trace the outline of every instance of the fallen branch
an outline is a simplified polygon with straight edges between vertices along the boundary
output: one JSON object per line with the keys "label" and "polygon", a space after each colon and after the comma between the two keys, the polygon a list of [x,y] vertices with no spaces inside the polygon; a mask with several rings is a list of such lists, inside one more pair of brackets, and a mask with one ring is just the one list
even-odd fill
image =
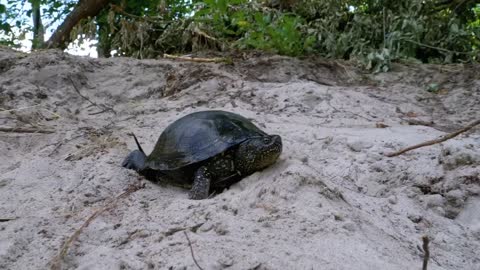
{"label": "fallen branch", "polygon": [[195,231],[205,223],[200,223],[190,227],[178,227],[172,228],[163,233],[165,236],[169,236],[181,231],[189,230],[193,232],[197,232]]}
{"label": "fallen branch", "polygon": [[387,157],[392,157],[397,156],[409,151],[419,148],[436,144],[441,143],[445,141],[455,137],[467,131],[480,124],[480,120],[476,120],[478,121],[475,121],[469,125],[459,130],[446,135],[434,140],[427,141],[419,144],[408,147],[392,153],[386,154]]}
{"label": "fallen branch", "polygon": [[41,106],[41,104],[37,104],[35,105],[24,107],[17,108],[11,109],[6,110],[8,109],[6,109],[0,108],[0,112],[10,112],[23,110],[33,108],[40,106]]}
{"label": "fallen branch", "polygon": [[44,110],[50,113],[51,114],[57,119],[58,119],[62,117],[57,113],[44,108],[41,108]]}
{"label": "fallen branch", "polygon": [[17,219],[15,218],[0,218],[0,222],[6,222],[11,221]]}
{"label": "fallen branch", "polygon": [[204,269],[200,266],[195,257],[194,254],[193,248],[190,240],[186,231],[183,231],[188,242],[188,244],[190,248],[192,258],[194,262],[198,268],[198,269],[202,270]]}
{"label": "fallen branch", "polygon": [[127,188],[127,190],[115,198],[109,203],[104,207],[96,211],[84,222],[82,226],[75,231],[73,235],[71,235],[63,245],[58,255],[54,257],[51,263],[51,270],[57,270],[61,269],[61,263],[66,255],[69,248],[72,244],[79,236],[82,231],[96,218],[103,213],[114,208],[118,202],[122,199],[127,197],[134,192],[142,188],[142,185],[132,185]]}
{"label": "fallen branch", "polygon": [[111,109],[106,108],[108,109],[104,109],[98,112],[90,113],[87,115],[97,115],[108,111]]}
{"label": "fallen branch", "polygon": [[463,54],[468,55],[472,53],[470,52],[465,52],[449,50],[447,49],[434,46],[429,45],[424,43],[419,42],[409,39],[404,38],[400,39],[420,46],[445,52],[449,53],[458,54]]}
{"label": "fallen branch", "polygon": [[[40,106],[42,106],[42,104],[36,104],[36,105],[25,107],[18,108],[12,109],[8,109],[8,110],[1,108],[0,109],[0,113],[5,112],[14,112],[29,109],[34,108]],[[53,115],[57,118],[61,118],[61,116],[60,115],[45,108],[40,108],[48,112]]]}
{"label": "fallen branch", "polygon": [[[83,134],[82,134],[75,136],[71,138],[60,141],[54,144],[55,146],[54,148],[48,156],[50,157],[55,153],[56,153],[59,148],[64,144],[71,141],[83,136]],[[46,146],[51,146],[52,144],[48,145]]]}
{"label": "fallen branch", "polygon": [[39,133],[48,134],[55,133],[55,131],[54,130],[50,130],[34,128],[25,128],[7,127],[0,127],[0,132],[22,133]]}
{"label": "fallen branch", "polygon": [[100,105],[94,102],[87,97],[82,94],[81,93],[79,89],[76,86],[72,78],[70,77],[68,77],[74,89],[78,95],[90,103],[94,106],[99,108],[103,110],[97,113],[93,113],[95,114],[104,113],[102,112],[110,111],[116,114],[116,112],[113,108],[105,106],[106,105]]}
{"label": "fallen branch", "polygon": [[422,270],[427,270],[428,261],[430,256],[429,247],[429,239],[426,235],[422,237],[423,243],[424,257],[423,261],[423,265]]}
{"label": "fallen branch", "polygon": [[228,62],[228,59],[224,58],[217,58],[219,57],[213,58],[201,58],[186,56],[178,56],[167,54],[163,54],[164,59],[165,58],[181,60],[196,62],[216,62],[214,63],[221,62]]}

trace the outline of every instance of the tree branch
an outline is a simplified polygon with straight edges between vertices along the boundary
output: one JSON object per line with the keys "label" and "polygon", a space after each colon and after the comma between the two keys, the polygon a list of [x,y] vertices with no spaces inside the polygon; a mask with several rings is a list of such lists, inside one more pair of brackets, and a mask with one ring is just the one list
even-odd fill
{"label": "tree branch", "polygon": [[472,53],[474,51],[468,52],[463,52],[450,50],[443,48],[433,46],[419,42],[409,39],[403,38],[400,40],[403,40],[420,46],[445,52],[449,53],[460,54],[465,54],[467,55]]}
{"label": "tree branch", "polygon": [[45,45],[46,48],[56,48],[65,49],[72,40],[70,34],[72,30],[82,19],[90,17],[94,17],[112,0],[80,0],[76,7],[73,10],[66,18],[63,22],[55,31]]}

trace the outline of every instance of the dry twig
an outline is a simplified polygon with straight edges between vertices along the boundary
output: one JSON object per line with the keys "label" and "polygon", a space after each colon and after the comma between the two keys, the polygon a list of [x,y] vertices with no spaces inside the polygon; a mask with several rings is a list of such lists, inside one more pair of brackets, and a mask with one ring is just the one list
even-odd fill
{"label": "dry twig", "polygon": [[17,108],[11,109],[7,109],[9,110],[1,108],[0,107],[0,112],[10,112],[23,110],[33,108],[40,106],[42,105],[40,104],[35,104],[35,105],[24,107]]}
{"label": "dry twig", "polygon": [[0,218],[0,222],[6,222],[11,221],[17,219],[15,218]]}
{"label": "dry twig", "polygon": [[55,131],[54,130],[50,130],[34,128],[25,128],[7,127],[0,127],[0,132],[22,133],[39,133],[48,134],[55,133]]}
{"label": "dry twig", "polygon": [[478,121],[475,121],[469,125],[457,131],[448,134],[437,139],[428,141],[415,145],[408,147],[392,153],[386,154],[387,157],[392,157],[397,156],[409,151],[419,148],[436,144],[441,143],[447,140],[455,137],[467,131],[480,124],[480,120],[476,120]]}
{"label": "dry twig", "polygon": [[82,231],[96,218],[103,213],[111,209],[113,209],[120,200],[129,196],[129,195],[143,187],[142,185],[130,185],[126,191],[116,197],[109,203],[104,207],[96,211],[83,223],[81,227],[76,230],[73,235],[71,235],[63,245],[58,255],[54,257],[51,263],[51,270],[57,270],[61,269],[60,266],[63,259],[67,253],[69,248],[72,244],[79,236]]}
{"label": "dry twig", "polygon": [[116,112],[113,108],[105,106],[106,105],[100,105],[94,102],[87,97],[82,94],[81,93],[79,89],[76,86],[72,78],[70,77],[67,78],[69,79],[77,94],[84,99],[94,106],[99,108],[103,110],[102,111],[98,113],[93,113],[95,114],[104,113],[102,112],[110,111],[116,114]]}
{"label": "dry twig", "polygon": [[[7,109],[0,108],[0,113],[5,112],[10,112],[10,113],[23,110],[34,108],[40,106],[42,106],[42,104],[37,104],[30,106],[26,107],[22,107],[18,108],[10,109],[7,110]],[[40,108],[42,109],[53,115],[57,118],[61,118],[61,116],[59,114],[49,110],[45,108]]]}
{"label": "dry twig", "polygon": [[186,56],[178,56],[167,54],[163,54],[164,59],[165,58],[183,60],[195,62],[212,62],[216,63],[221,62],[227,62],[229,61],[225,58],[217,58],[219,57],[211,58],[201,58]]}
{"label": "dry twig", "polygon": [[184,231],[185,236],[188,242],[188,244],[190,248],[192,258],[194,262],[198,268],[198,269],[202,270],[204,269],[200,266],[195,257],[194,254],[193,248],[190,240],[186,231]]}
{"label": "dry twig", "polygon": [[426,235],[422,237],[423,243],[424,257],[422,270],[427,270],[428,261],[430,256],[429,247],[429,239]]}
{"label": "dry twig", "polygon": [[465,51],[465,52],[449,50],[447,49],[433,46],[423,43],[415,41],[410,39],[404,38],[402,38],[402,40],[418,45],[424,47],[434,49],[440,51],[456,54],[465,54],[467,55],[472,53],[470,52]]}

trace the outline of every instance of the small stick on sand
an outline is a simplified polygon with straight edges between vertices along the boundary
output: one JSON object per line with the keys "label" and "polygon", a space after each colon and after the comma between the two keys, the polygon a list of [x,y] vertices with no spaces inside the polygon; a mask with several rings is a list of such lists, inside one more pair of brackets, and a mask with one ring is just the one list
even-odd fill
{"label": "small stick on sand", "polygon": [[0,132],[22,133],[41,133],[46,134],[55,133],[55,131],[53,130],[49,130],[34,128],[23,128],[5,127],[0,127]]}
{"label": "small stick on sand", "polygon": [[187,56],[177,56],[168,54],[164,54],[163,57],[165,58],[183,60],[195,62],[227,62],[229,61],[225,58],[199,58]]}
{"label": "small stick on sand", "polygon": [[[42,104],[36,104],[36,105],[25,107],[18,108],[6,110],[7,109],[0,108],[0,113],[5,112],[12,112],[24,110],[34,108],[40,106],[42,106]],[[48,112],[53,115],[57,118],[61,118],[62,117],[58,114],[47,109],[44,108],[40,108]]]}
{"label": "small stick on sand", "polygon": [[437,139],[428,141],[412,146],[408,147],[392,153],[386,154],[387,157],[392,157],[397,156],[409,151],[419,148],[436,144],[441,143],[457,136],[460,134],[465,132],[480,124],[480,120],[476,120],[478,121],[475,121],[469,125],[457,131],[448,134]]}
{"label": "small stick on sand", "polygon": [[90,103],[94,106],[99,108],[103,110],[102,111],[96,114],[102,113],[108,111],[110,111],[116,114],[116,112],[113,108],[105,106],[106,105],[100,105],[94,102],[87,97],[82,94],[81,93],[79,89],[76,86],[72,78],[70,77],[68,77],[74,89],[78,95]]}
{"label": "small stick on sand", "polygon": [[113,209],[120,200],[127,197],[134,192],[142,188],[142,185],[132,185],[127,188],[127,190],[115,198],[109,203],[104,207],[96,211],[84,222],[82,226],[75,231],[73,235],[71,235],[63,245],[58,255],[53,258],[50,269],[53,270],[57,270],[61,269],[61,263],[63,259],[67,253],[69,248],[72,244],[78,237],[84,228],[85,228],[96,218],[103,213],[111,209]]}
{"label": "small stick on sand", "polygon": [[194,262],[198,268],[198,269],[202,270],[204,269],[200,266],[195,257],[194,254],[193,248],[190,240],[186,231],[183,231],[188,242],[188,244],[190,248],[192,258]]}
{"label": "small stick on sand", "polygon": [[423,261],[423,265],[422,270],[427,270],[428,261],[430,256],[429,247],[429,239],[426,235],[422,237],[423,243],[424,257]]}
{"label": "small stick on sand", "polygon": [[11,109],[5,110],[7,109],[0,108],[0,112],[10,112],[23,110],[33,108],[40,106],[42,105],[40,104],[36,104],[32,106],[17,108]]}
{"label": "small stick on sand", "polygon": [[0,222],[6,222],[11,221],[17,219],[15,218],[0,218]]}

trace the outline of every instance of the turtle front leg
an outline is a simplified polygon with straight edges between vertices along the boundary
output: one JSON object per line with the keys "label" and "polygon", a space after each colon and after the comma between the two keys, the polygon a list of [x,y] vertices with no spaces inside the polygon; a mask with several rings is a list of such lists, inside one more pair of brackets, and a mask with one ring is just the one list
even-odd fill
{"label": "turtle front leg", "polygon": [[208,198],[210,188],[211,178],[211,174],[210,174],[205,166],[201,166],[203,167],[198,168],[194,175],[193,185],[189,193],[189,199],[198,200],[204,199]]}

